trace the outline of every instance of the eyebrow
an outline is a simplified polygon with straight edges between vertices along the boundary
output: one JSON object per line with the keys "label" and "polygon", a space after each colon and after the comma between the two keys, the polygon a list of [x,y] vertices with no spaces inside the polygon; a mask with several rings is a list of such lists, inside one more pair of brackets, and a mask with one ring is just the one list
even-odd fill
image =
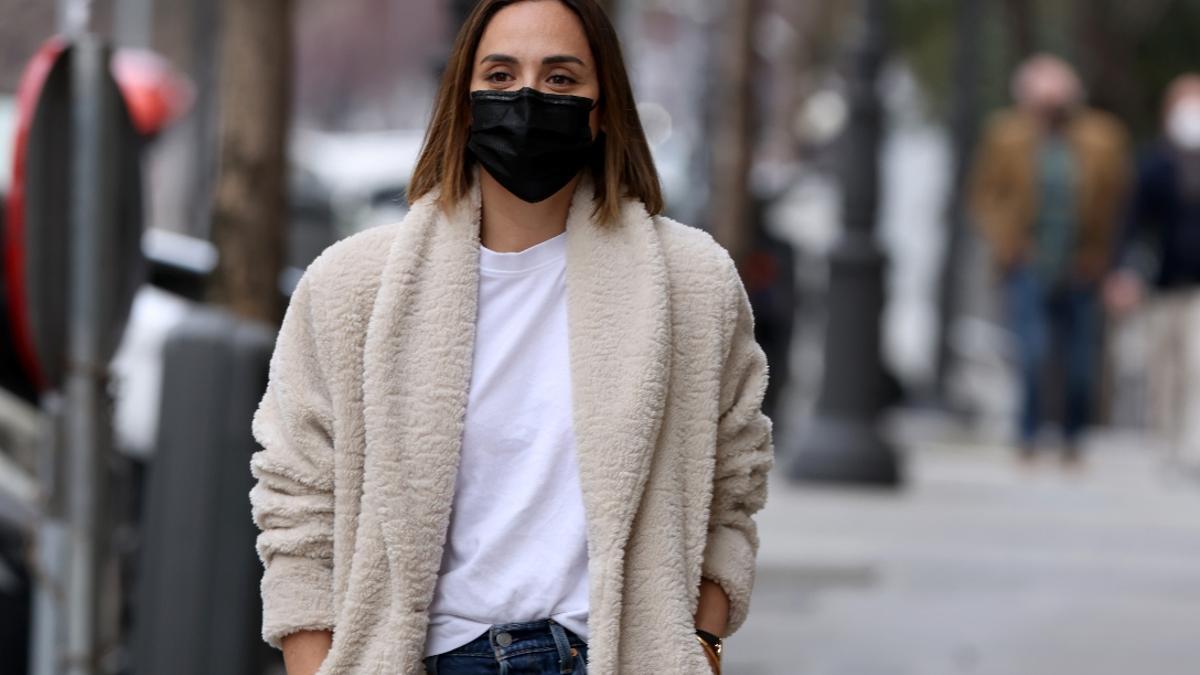
{"label": "eyebrow", "polygon": [[[581,59],[573,55],[560,54],[545,57],[542,61],[542,65],[549,65],[567,63],[573,63],[581,65],[585,65]],[[518,63],[518,59],[510,55],[496,53],[485,56],[481,59],[481,63],[490,62],[496,62],[509,63],[513,64]]]}

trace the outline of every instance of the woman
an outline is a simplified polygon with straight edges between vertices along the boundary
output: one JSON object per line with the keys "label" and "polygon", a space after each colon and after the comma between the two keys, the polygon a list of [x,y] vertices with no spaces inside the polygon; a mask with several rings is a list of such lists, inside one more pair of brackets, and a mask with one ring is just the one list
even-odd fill
{"label": "woman", "polygon": [[744,290],[731,259],[707,234],[660,217],[661,196],[613,29],[594,0],[485,0],[476,7],[455,42],[410,192],[413,209],[400,225],[371,229],[333,245],[309,267],[294,293],[272,357],[268,389],[254,418],[253,507],[263,564],[264,639],[283,650],[289,673],[719,673],[719,640],[746,620],[758,542],[752,514],[762,507],[772,458],[771,425],[759,407],[768,377]]}

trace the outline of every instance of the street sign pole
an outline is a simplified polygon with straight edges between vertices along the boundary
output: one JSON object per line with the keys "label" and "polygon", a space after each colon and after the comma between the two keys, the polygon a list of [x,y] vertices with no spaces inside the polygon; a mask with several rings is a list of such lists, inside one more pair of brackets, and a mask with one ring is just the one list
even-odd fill
{"label": "street sign pole", "polygon": [[104,244],[114,231],[115,178],[106,161],[117,151],[112,116],[117,112],[116,92],[106,85],[107,51],[96,36],[85,33],[78,35],[72,50],[72,200],[70,214],[71,250],[71,274],[68,307],[69,344],[67,376],[66,465],[69,563],[67,567],[66,662],[67,675],[93,675],[99,671],[102,648],[100,636],[102,589],[99,582],[107,555],[107,461],[111,427],[108,411],[106,387],[107,357],[102,323],[103,308],[110,306],[111,281],[105,273],[115,261],[104,259],[110,247]]}
{"label": "street sign pole", "polygon": [[92,0],[57,0],[56,23],[58,33],[65,36],[74,36],[83,32],[87,29],[91,16]]}

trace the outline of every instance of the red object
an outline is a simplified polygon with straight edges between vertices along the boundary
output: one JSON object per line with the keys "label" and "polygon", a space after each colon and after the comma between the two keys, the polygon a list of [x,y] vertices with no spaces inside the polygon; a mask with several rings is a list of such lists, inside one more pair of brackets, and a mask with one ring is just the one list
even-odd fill
{"label": "red object", "polygon": [[112,59],[111,71],[126,103],[135,129],[143,135],[152,136],[183,115],[191,106],[195,98],[195,87],[187,77],[179,73],[166,59],[151,51],[123,48],[116,51]]}
{"label": "red object", "polygon": [[776,284],[779,274],[778,264],[774,256],[767,251],[759,250],[750,253],[745,259],[744,280],[748,293],[762,292],[769,289]]}
{"label": "red object", "polygon": [[41,46],[24,71],[17,90],[17,128],[14,146],[12,180],[8,201],[3,245],[4,251],[4,270],[8,301],[7,306],[9,324],[18,358],[36,388],[41,391],[46,389],[47,383],[37,358],[27,306],[28,290],[26,285],[24,236],[25,232],[25,169],[28,138],[36,109],[45,81],[54,65],[67,49],[66,41],[56,36],[49,39]]}
{"label": "red object", "polygon": [[[50,73],[69,48],[69,41],[55,35],[43,43],[25,68],[16,94],[17,122],[12,163],[12,180],[6,208],[5,226],[2,241],[8,325],[11,332],[17,359],[36,390],[45,391],[50,385],[47,374],[39,360],[29,309],[30,290],[27,284],[26,227],[28,142],[36,111]],[[141,134],[152,137],[187,111],[195,98],[194,87],[188,79],[175,71],[165,59],[147,50],[121,49],[115,52],[109,68],[125,103],[135,130]]]}

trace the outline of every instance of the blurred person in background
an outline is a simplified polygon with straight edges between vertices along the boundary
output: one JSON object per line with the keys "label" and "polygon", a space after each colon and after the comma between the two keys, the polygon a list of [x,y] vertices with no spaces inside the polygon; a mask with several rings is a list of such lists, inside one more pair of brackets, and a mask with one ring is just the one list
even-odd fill
{"label": "blurred person in background", "polygon": [[[1005,290],[1008,315],[1019,355],[1022,398],[1019,411],[1019,449],[1022,459],[1032,459],[1041,422],[1048,365],[1063,389],[1063,460],[1073,466],[1080,458],[1080,435],[1089,421],[1097,380],[1102,319],[1098,295],[1099,282],[1106,272],[1127,179],[1127,133],[1111,115],[1084,106],[1084,92],[1076,72],[1060,58],[1042,54],[1021,63],[1013,79],[1014,108],[998,113],[986,130],[973,167],[970,202],[973,214],[990,249]],[[1062,358],[1050,358],[1056,345]]]}
{"label": "blurred person in background", "polygon": [[[1156,431],[1170,443],[1176,456],[1192,463],[1200,461],[1200,340],[1195,329],[1200,328],[1200,74],[1190,73],[1177,77],[1168,88],[1163,101],[1163,136],[1141,153],[1126,225],[1116,251],[1116,267],[1105,288],[1109,309],[1122,316],[1141,304],[1147,286],[1153,287],[1154,297],[1149,305],[1148,319],[1152,337],[1149,368],[1150,420]],[[1137,255],[1144,241],[1154,253],[1150,262]]]}
{"label": "blurred person in background", "polygon": [[359,232],[328,249],[306,270],[294,293],[272,357],[268,386],[255,417],[253,515],[261,531],[263,637],[283,650],[289,675],[324,673],[482,674],[489,673],[720,673],[721,639],[746,621],[754,575],[758,536],[752,515],[763,506],[773,454],[770,419],[760,410],[768,375],[763,350],[756,344],[748,296],[728,253],[705,232],[661,218],[661,192],[613,27],[595,0],[484,0],[470,13],[453,46],[409,193],[413,207],[402,223]]}
{"label": "blurred person in background", "polygon": [[771,200],[760,195],[752,199],[752,215],[750,223],[754,233],[753,244],[743,261],[743,273],[746,288],[755,319],[755,340],[764,349],[771,374],[763,401],[763,412],[774,419],[788,382],[788,374],[791,368],[790,359],[796,312],[795,250],[789,242],[771,233],[767,225],[767,212]]}

